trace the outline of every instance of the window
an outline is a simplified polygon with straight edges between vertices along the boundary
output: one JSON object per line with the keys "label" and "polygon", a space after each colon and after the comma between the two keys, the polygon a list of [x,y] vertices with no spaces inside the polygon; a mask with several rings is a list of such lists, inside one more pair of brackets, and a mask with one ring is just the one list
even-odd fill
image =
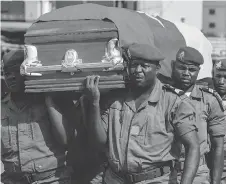
{"label": "window", "polygon": [[216,27],[215,23],[211,22],[210,24],[209,22],[209,28],[215,28]]}
{"label": "window", "polygon": [[209,9],[209,14],[211,15],[215,15],[215,9]]}

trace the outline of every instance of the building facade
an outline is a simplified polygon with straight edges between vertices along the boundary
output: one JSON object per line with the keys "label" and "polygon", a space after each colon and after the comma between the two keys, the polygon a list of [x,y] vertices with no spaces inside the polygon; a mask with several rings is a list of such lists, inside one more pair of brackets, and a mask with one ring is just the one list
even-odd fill
{"label": "building facade", "polygon": [[226,37],[226,1],[203,1],[203,31],[207,36],[222,37]]}

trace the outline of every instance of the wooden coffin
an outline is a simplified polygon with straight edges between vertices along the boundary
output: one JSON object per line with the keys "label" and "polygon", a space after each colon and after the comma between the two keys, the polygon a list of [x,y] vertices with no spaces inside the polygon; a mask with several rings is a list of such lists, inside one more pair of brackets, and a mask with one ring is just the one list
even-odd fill
{"label": "wooden coffin", "polygon": [[[106,57],[107,47],[109,40],[118,38],[118,30],[113,22],[100,20],[72,20],[68,21],[58,21],[36,22],[30,27],[25,35],[25,39],[26,57],[30,57],[30,59],[36,58],[43,66],[29,66],[26,68],[26,72],[31,73],[38,73],[42,75],[38,76],[26,76],[25,87],[25,92],[40,92],[63,91],[75,91],[79,92],[83,90],[84,81],[87,75],[99,75],[100,79],[99,86],[100,90],[105,90],[125,87],[124,76],[125,78],[124,65],[122,60],[116,64],[110,61],[109,57]],[[70,54],[75,57],[73,61]],[[76,52],[74,56],[72,52]]]}

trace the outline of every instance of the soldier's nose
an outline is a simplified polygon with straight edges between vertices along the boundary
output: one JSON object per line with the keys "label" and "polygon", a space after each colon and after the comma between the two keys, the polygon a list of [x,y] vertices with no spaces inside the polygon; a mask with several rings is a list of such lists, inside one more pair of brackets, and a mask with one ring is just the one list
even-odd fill
{"label": "soldier's nose", "polygon": [[221,78],[220,78],[219,82],[220,84],[224,84],[224,82],[226,82],[223,77]]}

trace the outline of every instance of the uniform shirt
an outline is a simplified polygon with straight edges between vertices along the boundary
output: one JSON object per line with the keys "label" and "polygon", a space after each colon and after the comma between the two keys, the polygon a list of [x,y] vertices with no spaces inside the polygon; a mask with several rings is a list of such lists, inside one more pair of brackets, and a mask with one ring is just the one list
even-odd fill
{"label": "uniform shirt", "polygon": [[147,101],[145,101],[136,111],[135,102],[130,93],[120,94],[114,99],[106,104],[106,99],[103,100],[105,107],[102,107],[102,120],[108,134],[108,160],[110,165],[115,171],[140,172],[153,165],[158,162],[173,160],[178,159],[180,151],[180,145],[177,140],[178,139],[189,132],[196,130],[195,124],[194,112],[191,106],[184,100],[182,101],[177,94],[163,87],[163,85],[157,80],[154,88]]}
{"label": "uniform shirt", "polygon": [[[222,99],[223,101],[224,110],[225,118],[226,116],[226,95],[225,96],[224,95]],[[224,148],[226,154],[226,136],[224,138]],[[225,119],[224,125],[225,135],[226,133],[226,118]],[[225,156],[226,156],[226,155],[225,154]]]}
{"label": "uniform shirt", "polygon": [[[210,147],[208,143],[208,134],[211,136],[224,136],[224,133],[225,134],[223,125],[224,119],[224,113],[220,104],[215,96],[210,92],[208,92],[202,89],[207,87],[200,85],[195,85],[192,91],[189,96],[191,105],[195,108],[196,114],[196,120],[197,124],[196,125],[198,129],[198,136],[200,144],[200,155],[202,156],[206,153],[210,151]],[[184,150],[182,156],[184,159]]]}
{"label": "uniform shirt", "polygon": [[51,131],[51,127],[46,106],[45,105],[44,99],[33,95],[28,95],[26,104],[22,109],[18,109],[11,99],[9,94],[2,102],[1,105],[1,143],[2,141],[1,150],[1,158],[6,172],[40,172],[59,167],[64,165],[65,159],[65,151],[60,148],[53,138]]}

